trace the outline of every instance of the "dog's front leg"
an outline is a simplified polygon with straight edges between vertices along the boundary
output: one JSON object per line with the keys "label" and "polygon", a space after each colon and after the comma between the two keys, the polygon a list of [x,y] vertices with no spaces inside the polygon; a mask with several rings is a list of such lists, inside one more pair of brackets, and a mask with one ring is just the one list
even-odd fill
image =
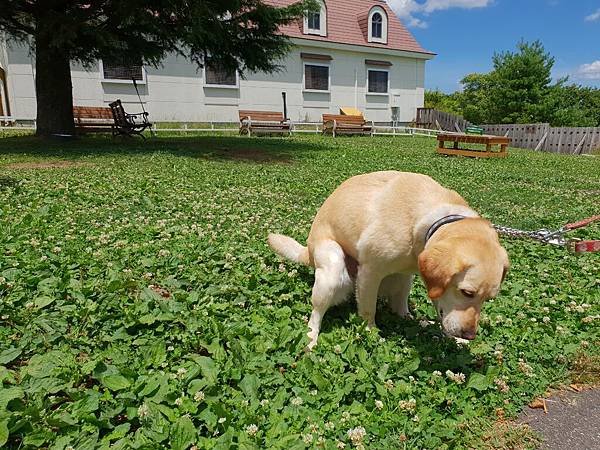
{"label": "dog's front leg", "polygon": [[376,326],[375,319],[377,299],[378,290],[382,280],[381,272],[367,265],[359,265],[356,284],[356,297],[359,315],[367,322],[367,327],[372,328]]}

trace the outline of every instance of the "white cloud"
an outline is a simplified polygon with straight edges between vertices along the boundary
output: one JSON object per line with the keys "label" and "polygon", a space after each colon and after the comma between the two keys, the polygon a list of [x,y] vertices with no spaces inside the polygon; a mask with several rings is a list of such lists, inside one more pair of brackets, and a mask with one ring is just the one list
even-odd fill
{"label": "white cloud", "polygon": [[458,8],[469,9],[485,7],[492,3],[492,0],[430,0],[420,3],[415,0],[387,0],[388,4],[394,11],[409,27],[426,28],[428,23],[414,15],[419,14],[428,14],[436,11],[454,8]]}
{"label": "white cloud", "polygon": [[591,22],[595,21],[600,20],[600,9],[597,10],[597,11],[585,17],[585,21]]}
{"label": "white cloud", "polygon": [[461,8],[468,9],[479,8],[488,6],[492,2],[489,0],[427,0],[423,7],[424,11],[429,13],[435,11],[439,10],[443,10],[453,8]]}
{"label": "white cloud", "polygon": [[576,73],[576,76],[581,79],[600,80],[600,60],[598,60],[588,64],[584,64],[580,66]]}

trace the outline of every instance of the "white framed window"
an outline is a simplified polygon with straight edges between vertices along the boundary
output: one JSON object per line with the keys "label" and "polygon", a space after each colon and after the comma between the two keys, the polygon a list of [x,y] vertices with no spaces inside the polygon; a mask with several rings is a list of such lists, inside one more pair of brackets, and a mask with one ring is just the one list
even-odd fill
{"label": "white framed window", "polygon": [[99,61],[99,69],[102,82],[119,83],[129,84],[135,79],[137,84],[146,84],[146,72],[142,63],[129,63],[122,61],[104,59]]}
{"label": "white framed window", "polygon": [[382,7],[376,6],[370,10],[368,18],[368,41],[376,43],[387,43],[388,27],[388,19],[386,11]]}
{"label": "white framed window", "polygon": [[320,11],[316,12],[312,12],[305,16],[304,21],[304,34],[313,34],[317,35],[326,36],[327,34],[327,11],[325,3],[321,0],[320,3],[321,7]]}
{"label": "white framed window", "polygon": [[389,71],[380,69],[367,69],[367,94],[372,95],[388,95],[389,91]]}
{"label": "white framed window", "polygon": [[304,62],[304,90],[311,92],[330,92],[330,68],[329,64],[324,64],[309,62]]}
{"label": "white framed window", "polygon": [[229,69],[220,64],[207,61],[204,65],[204,85],[207,87],[212,87],[236,89],[239,87],[239,75],[237,71]]}

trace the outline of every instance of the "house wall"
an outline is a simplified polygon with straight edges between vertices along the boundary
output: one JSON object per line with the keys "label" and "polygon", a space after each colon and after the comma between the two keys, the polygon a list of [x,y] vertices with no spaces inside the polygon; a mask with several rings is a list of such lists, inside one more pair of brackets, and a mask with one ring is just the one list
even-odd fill
{"label": "house wall", "polygon": [[[424,106],[424,70],[425,60],[419,57],[402,56],[342,49],[315,48],[313,43],[310,47],[296,46],[282,63],[283,69],[276,74],[248,73],[236,89],[204,86],[204,71],[180,56],[169,55],[160,68],[146,67],[146,81],[138,84],[141,98],[153,121],[201,122],[206,121],[237,121],[239,109],[282,110],[282,92],[287,92],[288,116],[295,121],[320,121],[323,113],[337,113],[340,106],[354,106],[361,110],[369,120],[387,122],[392,119],[392,106],[399,106],[399,121],[408,122],[415,119],[416,108]],[[74,104],[85,106],[102,106],[120,97],[126,110],[136,112],[141,109],[137,95],[131,82],[103,81],[98,64],[88,69],[73,64],[72,73]],[[25,46],[8,44],[8,75],[13,117],[26,119],[35,119],[35,98],[33,62]],[[330,90],[327,94],[303,91],[303,62],[300,52],[330,55]],[[390,87],[388,95],[367,95],[367,69],[365,59],[390,61]]]}

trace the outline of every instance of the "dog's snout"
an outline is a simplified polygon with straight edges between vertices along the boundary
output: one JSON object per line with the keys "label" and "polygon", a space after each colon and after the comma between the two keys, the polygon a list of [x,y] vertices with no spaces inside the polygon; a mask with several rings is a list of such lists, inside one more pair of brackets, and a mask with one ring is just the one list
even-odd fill
{"label": "dog's snout", "polygon": [[470,340],[474,340],[476,337],[476,331],[474,330],[466,330],[462,331],[462,336],[460,336],[464,339]]}

